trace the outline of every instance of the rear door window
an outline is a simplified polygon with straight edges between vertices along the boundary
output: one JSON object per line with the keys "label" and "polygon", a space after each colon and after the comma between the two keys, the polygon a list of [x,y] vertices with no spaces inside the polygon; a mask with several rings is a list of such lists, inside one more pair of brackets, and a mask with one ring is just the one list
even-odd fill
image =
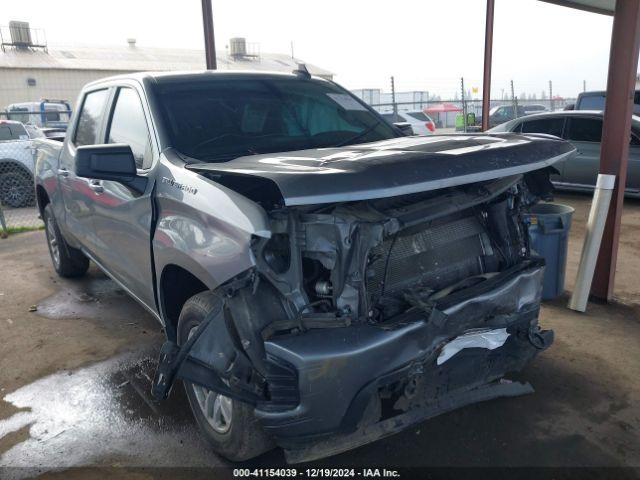
{"label": "rear door window", "polygon": [[559,137],[563,136],[562,135],[565,118],[561,117],[555,118],[539,119],[527,121],[522,123],[522,133],[541,133],[553,135]]}
{"label": "rear door window", "polygon": [[586,118],[567,118],[567,126],[565,134],[565,138],[570,141],[587,142],[593,142],[598,143],[601,141],[602,129],[602,119]]}
{"label": "rear door window", "polygon": [[605,95],[587,95],[580,98],[579,109],[582,110],[604,110],[605,106]]}
{"label": "rear door window", "polygon": [[75,146],[90,145],[103,142],[98,141],[98,136],[102,118],[108,97],[108,90],[104,89],[88,93],[85,97],[80,114],[74,140]]}
{"label": "rear door window", "polygon": [[124,87],[119,90],[112,116],[107,137],[107,143],[115,143],[126,144],[130,146],[135,159],[137,168],[142,169],[150,168],[152,162],[152,158],[149,131],[147,125],[143,108],[138,95],[133,89]]}

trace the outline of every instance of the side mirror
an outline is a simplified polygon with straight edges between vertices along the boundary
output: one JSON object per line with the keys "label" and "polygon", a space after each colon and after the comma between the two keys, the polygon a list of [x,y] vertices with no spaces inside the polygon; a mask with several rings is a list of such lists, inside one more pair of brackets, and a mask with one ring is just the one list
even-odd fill
{"label": "side mirror", "polygon": [[82,177],[101,180],[106,180],[118,182],[126,186],[139,193],[144,193],[147,182],[147,178],[138,176],[134,157],[131,149],[129,145],[121,144],[105,144],[103,145],[93,145],[81,146],[77,148],[76,153],[75,172],[77,176]]}
{"label": "side mirror", "polygon": [[392,124],[399,129],[402,133],[403,135],[408,136],[415,135],[415,133],[412,128],[410,123],[406,122],[396,122]]}

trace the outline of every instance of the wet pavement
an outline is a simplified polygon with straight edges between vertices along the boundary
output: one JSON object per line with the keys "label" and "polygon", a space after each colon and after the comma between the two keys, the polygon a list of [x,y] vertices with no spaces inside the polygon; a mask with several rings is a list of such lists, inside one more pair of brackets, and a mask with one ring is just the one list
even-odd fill
{"label": "wet pavement", "polygon": [[0,437],[29,426],[29,438],[18,444],[3,455],[1,465],[8,466],[52,469],[82,465],[100,465],[125,464],[129,466],[214,466],[224,464],[206,448],[193,424],[182,388],[176,388],[169,401],[156,404],[149,398],[150,383],[155,361],[155,352],[149,351],[120,356],[77,371],[63,371],[39,380],[8,395],[4,398],[20,410],[9,418],[0,422]]}

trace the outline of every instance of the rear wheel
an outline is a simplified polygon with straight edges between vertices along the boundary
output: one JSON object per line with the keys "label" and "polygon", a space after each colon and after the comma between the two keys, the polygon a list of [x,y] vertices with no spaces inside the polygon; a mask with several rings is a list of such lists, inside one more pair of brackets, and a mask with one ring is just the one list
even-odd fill
{"label": "rear wheel", "polygon": [[[241,461],[253,458],[273,448],[273,443],[264,431],[253,413],[253,407],[197,385],[184,381],[184,387],[195,419],[205,438],[217,453],[232,461]],[[178,343],[183,344],[194,333],[200,324],[209,313],[218,307],[220,298],[211,291],[206,291],[191,297],[185,304],[181,312],[178,325]]]}
{"label": "rear wheel", "polygon": [[89,268],[89,259],[79,250],[69,246],[62,235],[56,222],[51,204],[47,204],[44,210],[43,218],[45,225],[45,232],[49,250],[54,268],[59,276],[69,278],[83,276]]}
{"label": "rear wheel", "polygon": [[13,208],[17,208],[31,206],[35,205],[35,191],[32,176],[27,172],[14,167],[10,171],[0,174],[0,202],[5,205]]}

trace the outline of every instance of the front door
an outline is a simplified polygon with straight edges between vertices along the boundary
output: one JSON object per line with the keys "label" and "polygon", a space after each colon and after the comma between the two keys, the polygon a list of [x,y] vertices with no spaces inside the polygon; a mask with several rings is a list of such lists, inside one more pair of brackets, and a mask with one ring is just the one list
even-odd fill
{"label": "front door", "polygon": [[602,131],[602,118],[569,117],[565,129],[565,138],[573,144],[577,150],[577,154],[565,162],[562,179],[563,182],[578,186],[594,187],[596,183],[599,168],[601,139]]}
{"label": "front door", "polygon": [[[93,221],[97,239],[96,259],[140,301],[155,311],[150,239],[152,216],[152,203],[151,194],[154,185],[150,180],[144,193],[140,194],[117,182],[102,180],[97,182],[100,188],[93,207],[94,211]],[[158,150],[153,145],[148,121],[138,92],[132,87],[119,87],[115,93],[106,128],[106,143],[128,144],[132,149],[140,175],[148,174]]]}

